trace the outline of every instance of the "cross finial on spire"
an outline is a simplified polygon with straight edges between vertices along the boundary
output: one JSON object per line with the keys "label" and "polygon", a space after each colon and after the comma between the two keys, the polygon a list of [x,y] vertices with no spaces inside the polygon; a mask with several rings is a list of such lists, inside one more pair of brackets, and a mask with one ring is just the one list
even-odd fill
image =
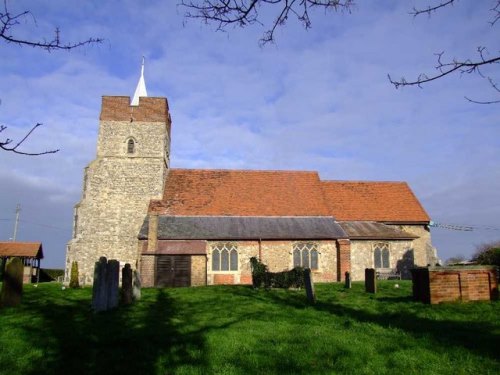
{"label": "cross finial on spire", "polygon": [[142,58],[141,73],[131,104],[133,106],[138,106],[139,104],[139,97],[147,97],[147,92],[144,77],[144,70],[145,60],[144,55]]}

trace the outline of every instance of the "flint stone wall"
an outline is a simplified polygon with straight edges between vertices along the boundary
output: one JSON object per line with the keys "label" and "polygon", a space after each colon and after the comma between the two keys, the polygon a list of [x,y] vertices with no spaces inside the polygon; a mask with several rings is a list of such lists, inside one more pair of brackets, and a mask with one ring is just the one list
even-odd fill
{"label": "flint stone wall", "polygon": [[[106,112],[105,120],[100,122],[96,159],[85,168],[84,175],[82,199],[75,207],[74,214],[73,237],[67,247],[65,281],[69,282],[69,272],[72,261],[78,261],[81,285],[92,284],[94,263],[102,256],[119,260],[121,264],[130,263],[134,270],[137,264],[137,236],[147,211],[150,199],[158,199],[162,197],[165,178],[168,170],[168,157],[170,146],[169,132],[170,126],[169,118],[162,122],[135,121],[110,121],[114,113],[112,108],[105,108],[105,98],[109,99],[111,104],[118,100],[121,110],[130,110],[132,118],[134,110],[139,113],[136,108],[130,107],[122,108],[121,97],[104,97],[101,118]],[[127,154],[127,139],[133,139],[135,143],[134,153]],[[151,102],[161,109],[161,104],[166,107],[166,99],[155,98]],[[119,113],[123,116],[130,118],[128,114]]]}

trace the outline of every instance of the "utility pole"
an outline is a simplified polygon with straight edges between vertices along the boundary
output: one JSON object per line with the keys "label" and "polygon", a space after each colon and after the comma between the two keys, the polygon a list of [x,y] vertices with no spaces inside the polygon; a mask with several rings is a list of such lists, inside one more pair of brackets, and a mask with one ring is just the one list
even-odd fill
{"label": "utility pole", "polygon": [[12,240],[14,242],[16,241],[18,225],[21,208],[20,209],[20,204],[17,204],[16,209],[16,217],[15,221],[14,232]]}

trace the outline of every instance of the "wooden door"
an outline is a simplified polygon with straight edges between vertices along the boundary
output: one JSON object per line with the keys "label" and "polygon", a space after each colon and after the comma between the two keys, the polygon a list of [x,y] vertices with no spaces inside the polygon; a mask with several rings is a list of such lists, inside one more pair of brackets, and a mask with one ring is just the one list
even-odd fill
{"label": "wooden door", "polygon": [[156,257],[156,271],[155,286],[164,287],[186,287],[191,285],[191,256],[181,255],[161,255]]}

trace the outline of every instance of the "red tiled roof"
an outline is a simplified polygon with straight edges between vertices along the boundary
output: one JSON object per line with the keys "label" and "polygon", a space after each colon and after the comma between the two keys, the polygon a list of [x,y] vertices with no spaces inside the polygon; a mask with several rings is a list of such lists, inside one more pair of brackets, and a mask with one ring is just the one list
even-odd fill
{"label": "red tiled roof", "polygon": [[38,258],[43,259],[43,255],[42,244],[39,242],[0,242],[0,257],[27,257]]}
{"label": "red tiled roof", "polygon": [[375,182],[327,181],[323,181],[322,186],[326,203],[335,219],[343,221],[352,221],[356,220],[367,221],[396,222],[427,222],[431,220],[417,199],[408,185],[404,182]]}
{"label": "red tiled roof", "polygon": [[320,181],[317,172],[295,171],[218,170],[182,169],[171,169],[166,181],[163,200],[152,200],[150,204],[150,211],[165,215],[208,216],[214,215],[223,216],[330,216],[329,212],[324,202]]}

